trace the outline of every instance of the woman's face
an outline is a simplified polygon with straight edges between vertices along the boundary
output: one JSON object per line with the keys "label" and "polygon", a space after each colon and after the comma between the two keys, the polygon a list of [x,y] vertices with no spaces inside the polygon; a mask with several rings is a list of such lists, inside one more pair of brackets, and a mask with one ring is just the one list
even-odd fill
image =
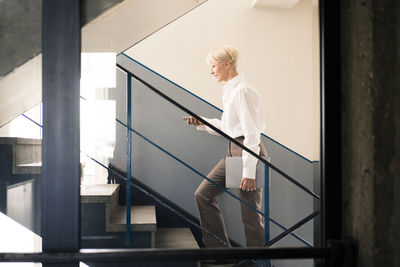
{"label": "woman's face", "polygon": [[229,64],[226,63],[228,62],[214,62],[211,66],[211,70],[210,74],[216,77],[217,81],[217,82],[226,81],[228,80],[229,70]]}

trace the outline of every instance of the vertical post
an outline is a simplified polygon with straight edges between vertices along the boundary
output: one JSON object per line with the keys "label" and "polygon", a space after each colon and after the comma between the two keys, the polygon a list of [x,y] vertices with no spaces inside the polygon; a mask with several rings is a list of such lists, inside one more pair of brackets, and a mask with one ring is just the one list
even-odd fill
{"label": "vertical post", "polygon": [[[268,246],[267,245],[270,239],[270,220],[269,222],[270,215],[269,198],[270,180],[269,176],[270,177],[269,173],[270,169],[265,163],[264,165],[265,171],[264,180],[265,178],[264,185],[264,215],[265,213],[264,222],[264,246]],[[266,260],[265,259],[264,264],[265,267],[269,267],[270,265],[270,260]]]}
{"label": "vertical post", "polygon": [[131,84],[132,78],[130,74],[127,74],[127,131],[127,170],[126,193],[126,240],[125,242],[128,247],[131,245],[131,155],[132,151],[131,136],[131,97],[132,99],[131,92]]}
{"label": "vertical post", "polygon": [[6,178],[2,177],[0,179],[0,212],[7,214],[7,187]]}
{"label": "vertical post", "polygon": [[0,149],[0,170],[2,171],[2,175],[0,177],[0,212],[7,214],[7,184],[10,179],[11,181],[12,175],[12,167],[13,149],[11,144],[7,145],[3,144]]}
{"label": "vertical post", "polygon": [[[43,110],[42,186],[42,242],[43,252],[78,252],[80,244],[80,161],[79,100],[80,78],[80,57],[81,43],[80,20],[80,0],[42,0],[42,88]],[[79,266],[79,261],[60,264],[44,263],[44,267],[63,266]]]}
{"label": "vertical post", "polygon": [[341,51],[340,20],[341,16],[337,16],[340,11],[340,3],[344,1],[336,1],[320,0],[320,67],[321,71],[320,75],[321,91],[321,157],[320,161],[321,173],[321,240],[322,246],[327,246],[327,240],[332,239],[340,239],[342,236],[342,201],[342,184],[341,180],[342,174],[342,154],[341,150],[342,144],[341,138],[342,134],[341,119],[341,91],[336,88],[342,88],[340,67],[341,63]]}

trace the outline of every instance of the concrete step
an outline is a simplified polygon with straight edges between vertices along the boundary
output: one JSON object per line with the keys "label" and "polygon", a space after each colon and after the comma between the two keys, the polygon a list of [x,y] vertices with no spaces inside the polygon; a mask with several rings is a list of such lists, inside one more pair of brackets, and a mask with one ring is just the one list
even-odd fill
{"label": "concrete step", "polygon": [[95,184],[91,185],[82,185],[80,190],[81,200],[81,205],[87,206],[86,204],[101,204],[105,204],[105,222],[107,227],[112,217],[114,210],[118,209],[119,185],[117,184]]}
{"label": "concrete step", "polygon": [[40,162],[36,162],[34,163],[19,164],[14,166],[13,167],[13,174],[41,174],[42,170],[42,163]]}
{"label": "concrete step", "polygon": [[[83,204],[98,203],[96,204],[102,203],[106,204],[106,232],[124,232],[126,229],[126,206],[118,206],[118,198],[119,184],[98,184],[96,185],[87,185],[81,186],[81,203]],[[145,206],[131,206],[131,219],[132,231],[147,231],[156,232],[157,226],[155,206]]]}
{"label": "concrete step", "polygon": [[[176,248],[189,249],[198,249],[199,247],[190,229],[188,228],[158,228],[155,237],[155,248],[163,248],[172,249]],[[175,266],[173,267],[183,266],[188,267],[186,266],[200,267],[200,261],[188,261],[186,262],[168,262],[170,263],[165,262],[163,266]]]}
{"label": "concrete step", "polygon": [[13,137],[0,137],[0,145],[8,145],[12,146],[12,154],[6,156],[12,159],[12,174],[41,174],[42,162],[41,163],[42,155],[42,140],[40,139],[25,138]]}
{"label": "concrete step", "polygon": [[158,248],[199,248],[199,247],[190,229],[188,228],[158,228],[156,233],[155,242],[155,247]]}
{"label": "concrete step", "polygon": [[108,203],[114,199],[111,198],[116,197],[118,197],[119,185],[117,184],[95,184],[93,185],[82,185],[81,188],[80,192],[81,198],[81,203]]}
{"label": "concrete step", "polygon": [[[154,206],[131,206],[131,219],[132,231],[147,231],[154,232],[157,230],[156,213]],[[122,232],[126,230],[126,206],[118,206],[113,212],[113,214],[109,223],[107,226],[107,232]]]}
{"label": "concrete step", "polygon": [[[125,247],[126,215],[126,207],[118,206],[119,188],[119,184],[99,184],[97,185],[85,185],[81,186],[81,222],[82,244],[82,248],[118,248]],[[132,240],[131,247],[138,248],[150,248],[154,247],[156,226],[156,214],[154,206],[131,206],[131,230],[135,232],[131,234]]]}

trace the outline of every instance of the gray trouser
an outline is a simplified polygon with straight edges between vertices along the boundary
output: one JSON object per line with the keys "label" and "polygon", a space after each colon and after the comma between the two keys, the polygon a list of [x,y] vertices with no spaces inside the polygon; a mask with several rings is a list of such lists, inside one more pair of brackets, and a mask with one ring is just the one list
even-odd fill
{"label": "gray trouser", "polygon": [[[222,214],[217,203],[218,198],[222,195],[223,191],[215,185],[207,180],[203,180],[194,194],[200,221],[201,226],[228,243],[229,241]],[[264,245],[264,223],[263,216],[241,203],[241,213],[246,239],[246,246],[251,247]],[[260,188],[255,191],[250,192],[239,189],[239,197],[261,211],[262,205],[263,188]],[[223,158],[206,177],[225,188],[225,158]],[[214,238],[205,232],[203,232],[203,239],[205,247],[220,247],[224,245]],[[242,149],[238,146],[230,142],[227,157],[242,155]],[[260,156],[266,156],[266,151],[264,146],[261,142],[260,147]],[[238,137],[235,139],[243,144],[243,137]],[[230,201],[238,201],[233,199]]]}

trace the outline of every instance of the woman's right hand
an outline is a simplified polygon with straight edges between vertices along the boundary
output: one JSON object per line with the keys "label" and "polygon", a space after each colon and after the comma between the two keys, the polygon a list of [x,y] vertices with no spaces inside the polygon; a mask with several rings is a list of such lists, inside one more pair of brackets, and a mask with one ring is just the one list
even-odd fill
{"label": "woman's right hand", "polygon": [[192,125],[199,126],[204,124],[202,123],[194,117],[192,116],[188,117],[185,117],[182,119],[186,120],[188,126],[189,125]]}

